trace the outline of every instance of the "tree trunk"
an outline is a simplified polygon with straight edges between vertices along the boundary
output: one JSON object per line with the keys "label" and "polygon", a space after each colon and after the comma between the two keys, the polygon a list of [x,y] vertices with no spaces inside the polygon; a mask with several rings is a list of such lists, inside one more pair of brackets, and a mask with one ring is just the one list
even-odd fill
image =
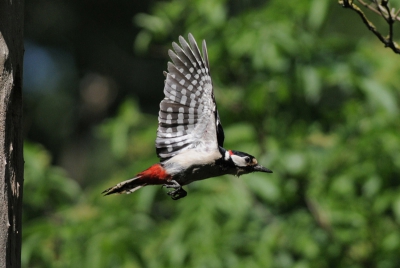
{"label": "tree trunk", "polygon": [[0,0],[0,268],[17,267],[21,267],[21,227],[22,205],[23,175],[23,149],[22,126],[22,81],[23,59],[23,10],[24,4],[23,0]]}

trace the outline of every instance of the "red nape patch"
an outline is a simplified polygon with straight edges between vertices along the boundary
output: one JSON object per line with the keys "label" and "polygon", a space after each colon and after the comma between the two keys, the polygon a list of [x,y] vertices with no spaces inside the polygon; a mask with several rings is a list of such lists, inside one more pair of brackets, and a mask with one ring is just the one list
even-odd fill
{"label": "red nape patch", "polygon": [[172,178],[171,177],[160,164],[155,164],[143,171],[136,176],[140,176],[140,180],[146,183],[147,184],[164,184],[166,180],[170,180]]}
{"label": "red nape patch", "polygon": [[229,155],[234,155],[234,154],[230,149],[229,151],[228,149]]}

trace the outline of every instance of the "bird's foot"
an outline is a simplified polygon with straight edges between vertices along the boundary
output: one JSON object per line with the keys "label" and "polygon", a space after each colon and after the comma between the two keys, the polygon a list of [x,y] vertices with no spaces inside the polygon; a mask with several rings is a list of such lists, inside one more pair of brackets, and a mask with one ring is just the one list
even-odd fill
{"label": "bird's foot", "polygon": [[177,200],[186,196],[187,194],[187,192],[181,187],[179,188],[178,188],[174,190],[167,193],[169,195],[170,195],[173,200]]}
{"label": "bird's foot", "polygon": [[163,187],[170,188],[174,188],[175,190],[170,191],[166,194],[170,195],[173,200],[177,200],[186,196],[187,194],[187,193],[182,187],[179,183],[174,180],[173,180],[169,182],[171,183],[169,184],[164,184]]}
{"label": "bird's foot", "polygon": [[162,187],[171,188],[178,189],[176,188],[181,188],[181,186],[177,181],[173,180],[172,180],[168,182],[170,184],[163,184]]}

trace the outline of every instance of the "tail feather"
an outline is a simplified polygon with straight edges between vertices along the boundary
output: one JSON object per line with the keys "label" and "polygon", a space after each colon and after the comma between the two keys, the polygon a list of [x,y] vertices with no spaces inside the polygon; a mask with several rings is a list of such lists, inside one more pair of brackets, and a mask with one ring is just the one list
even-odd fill
{"label": "tail feather", "polygon": [[158,163],[153,165],[147,169],[136,175],[134,178],[121,182],[114,186],[102,192],[104,195],[108,195],[116,193],[120,193],[120,194],[124,193],[129,194],[147,185],[162,185],[169,181],[171,177],[162,166],[162,165]]}
{"label": "tail feather", "polygon": [[110,188],[109,188],[102,192],[105,196],[108,195],[116,193],[122,194],[124,193],[128,194],[132,193],[141,188],[148,185],[141,180],[140,181],[140,176],[139,176],[128,180],[121,182],[114,186]]}

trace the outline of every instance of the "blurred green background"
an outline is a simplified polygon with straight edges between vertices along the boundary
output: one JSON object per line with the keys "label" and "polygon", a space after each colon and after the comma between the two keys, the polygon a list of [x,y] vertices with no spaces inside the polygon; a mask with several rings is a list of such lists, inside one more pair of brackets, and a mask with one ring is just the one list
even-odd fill
{"label": "blurred green background", "polygon": [[[400,57],[384,47],[366,28],[356,14],[339,6],[336,1],[320,0],[231,0],[112,1],[26,0],[24,90],[25,171],[22,267],[319,267],[400,267],[400,122],[399,118],[400,76]],[[187,36],[191,31],[199,42],[205,38],[207,42],[216,98],[226,136],[226,148],[244,151],[256,156],[260,163],[273,170],[274,174],[251,174],[240,178],[225,176],[191,184],[187,188],[189,196],[173,202],[160,187],[147,187],[131,195],[102,196],[100,192],[120,181],[128,179],[157,161],[154,147],[159,102],[163,97],[163,70],[167,68],[168,50],[179,35]],[[378,17],[369,13],[385,35],[388,30]],[[391,0],[392,6],[400,8],[400,1]]]}

